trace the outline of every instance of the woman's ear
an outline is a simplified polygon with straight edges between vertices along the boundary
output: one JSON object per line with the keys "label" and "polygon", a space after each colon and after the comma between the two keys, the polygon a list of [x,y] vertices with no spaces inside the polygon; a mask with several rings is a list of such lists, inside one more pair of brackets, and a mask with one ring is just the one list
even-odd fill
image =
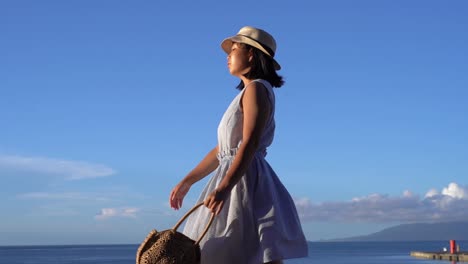
{"label": "woman's ear", "polygon": [[249,62],[251,62],[253,61],[253,56],[254,56],[252,48],[250,48],[248,53],[249,59],[248,58]]}

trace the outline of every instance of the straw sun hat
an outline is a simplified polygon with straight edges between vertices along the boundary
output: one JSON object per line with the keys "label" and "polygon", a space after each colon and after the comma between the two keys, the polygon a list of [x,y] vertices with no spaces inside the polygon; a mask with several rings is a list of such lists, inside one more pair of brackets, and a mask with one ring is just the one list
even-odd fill
{"label": "straw sun hat", "polygon": [[276,70],[280,70],[282,68],[279,64],[274,58],[276,50],[276,42],[274,38],[270,34],[263,30],[249,26],[244,26],[246,27],[241,28],[237,35],[233,36],[227,38],[222,41],[221,46],[224,51],[229,54],[230,53],[233,42],[247,44],[254,47],[258,49],[273,59],[274,65]]}

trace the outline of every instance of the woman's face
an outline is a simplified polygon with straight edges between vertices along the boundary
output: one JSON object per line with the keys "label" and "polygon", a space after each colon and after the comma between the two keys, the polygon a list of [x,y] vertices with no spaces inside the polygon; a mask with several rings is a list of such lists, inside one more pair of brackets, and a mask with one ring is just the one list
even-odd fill
{"label": "woman's face", "polygon": [[244,75],[249,72],[251,68],[252,52],[248,50],[246,46],[242,44],[237,43],[233,43],[231,50],[227,57],[227,61],[229,70],[232,75],[239,77]]}

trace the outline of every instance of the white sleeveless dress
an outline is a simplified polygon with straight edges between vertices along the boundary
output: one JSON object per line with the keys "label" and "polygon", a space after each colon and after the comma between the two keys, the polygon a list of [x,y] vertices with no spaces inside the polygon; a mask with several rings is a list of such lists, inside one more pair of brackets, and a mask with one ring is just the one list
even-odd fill
{"label": "white sleeveless dress", "polygon": [[[272,109],[261,138],[258,150],[247,171],[233,188],[220,213],[215,219],[208,232],[201,242],[201,264],[258,264],[281,259],[306,257],[308,253],[307,243],[303,233],[294,202],[286,189],[265,159],[266,149],[273,141],[275,127],[274,114],[275,99],[272,87],[266,80],[254,80],[263,84],[267,88]],[[242,142],[243,120],[243,114],[240,105],[242,96],[245,90],[244,88],[234,99],[223,116],[218,128],[218,141],[219,151],[218,155],[219,165],[202,192],[197,203],[203,201],[220,183],[233,161],[237,150]],[[210,219],[210,211],[204,207],[191,214],[184,227],[183,233],[193,239],[197,240]]]}

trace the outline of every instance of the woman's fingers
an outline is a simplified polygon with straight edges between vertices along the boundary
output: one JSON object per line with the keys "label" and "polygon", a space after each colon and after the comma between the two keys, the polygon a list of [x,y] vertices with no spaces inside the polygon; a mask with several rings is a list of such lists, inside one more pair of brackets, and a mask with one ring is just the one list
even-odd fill
{"label": "woman's fingers", "polygon": [[183,196],[181,199],[180,194],[180,190],[179,186],[176,186],[173,190],[170,195],[169,201],[171,208],[176,209],[176,210],[180,208],[182,204],[182,202]]}
{"label": "woman's fingers", "polygon": [[173,204],[174,196],[174,189],[173,189],[170,194],[169,201],[169,205],[170,203],[171,208],[174,208],[174,202]]}
{"label": "woman's fingers", "polygon": [[205,201],[205,205],[207,208],[211,209],[212,198],[210,194]]}
{"label": "woman's fingers", "polygon": [[185,196],[188,192],[190,188],[190,185],[184,182],[180,182],[176,187],[175,186],[171,193],[169,199],[169,203],[171,207],[172,208],[177,210],[181,208],[182,206],[183,200]]}
{"label": "woman's fingers", "polygon": [[171,208],[176,209],[178,209],[178,197],[177,199],[178,186],[176,186],[171,193],[170,198],[170,202],[169,200],[171,207]]}
{"label": "woman's fingers", "polygon": [[205,199],[204,204],[210,211],[212,211],[213,199],[214,201],[213,196],[212,194],[211,194]]}
{"label": "woman's fingers", "polygon": [[204,202],[204,204],[211,212],[216,214],[217,215],[220,213],[223,207],[224,202],[223,200],[219,200],[219,197],[216,197],[216,192],[214,192],[207,196],[207,197]]}

